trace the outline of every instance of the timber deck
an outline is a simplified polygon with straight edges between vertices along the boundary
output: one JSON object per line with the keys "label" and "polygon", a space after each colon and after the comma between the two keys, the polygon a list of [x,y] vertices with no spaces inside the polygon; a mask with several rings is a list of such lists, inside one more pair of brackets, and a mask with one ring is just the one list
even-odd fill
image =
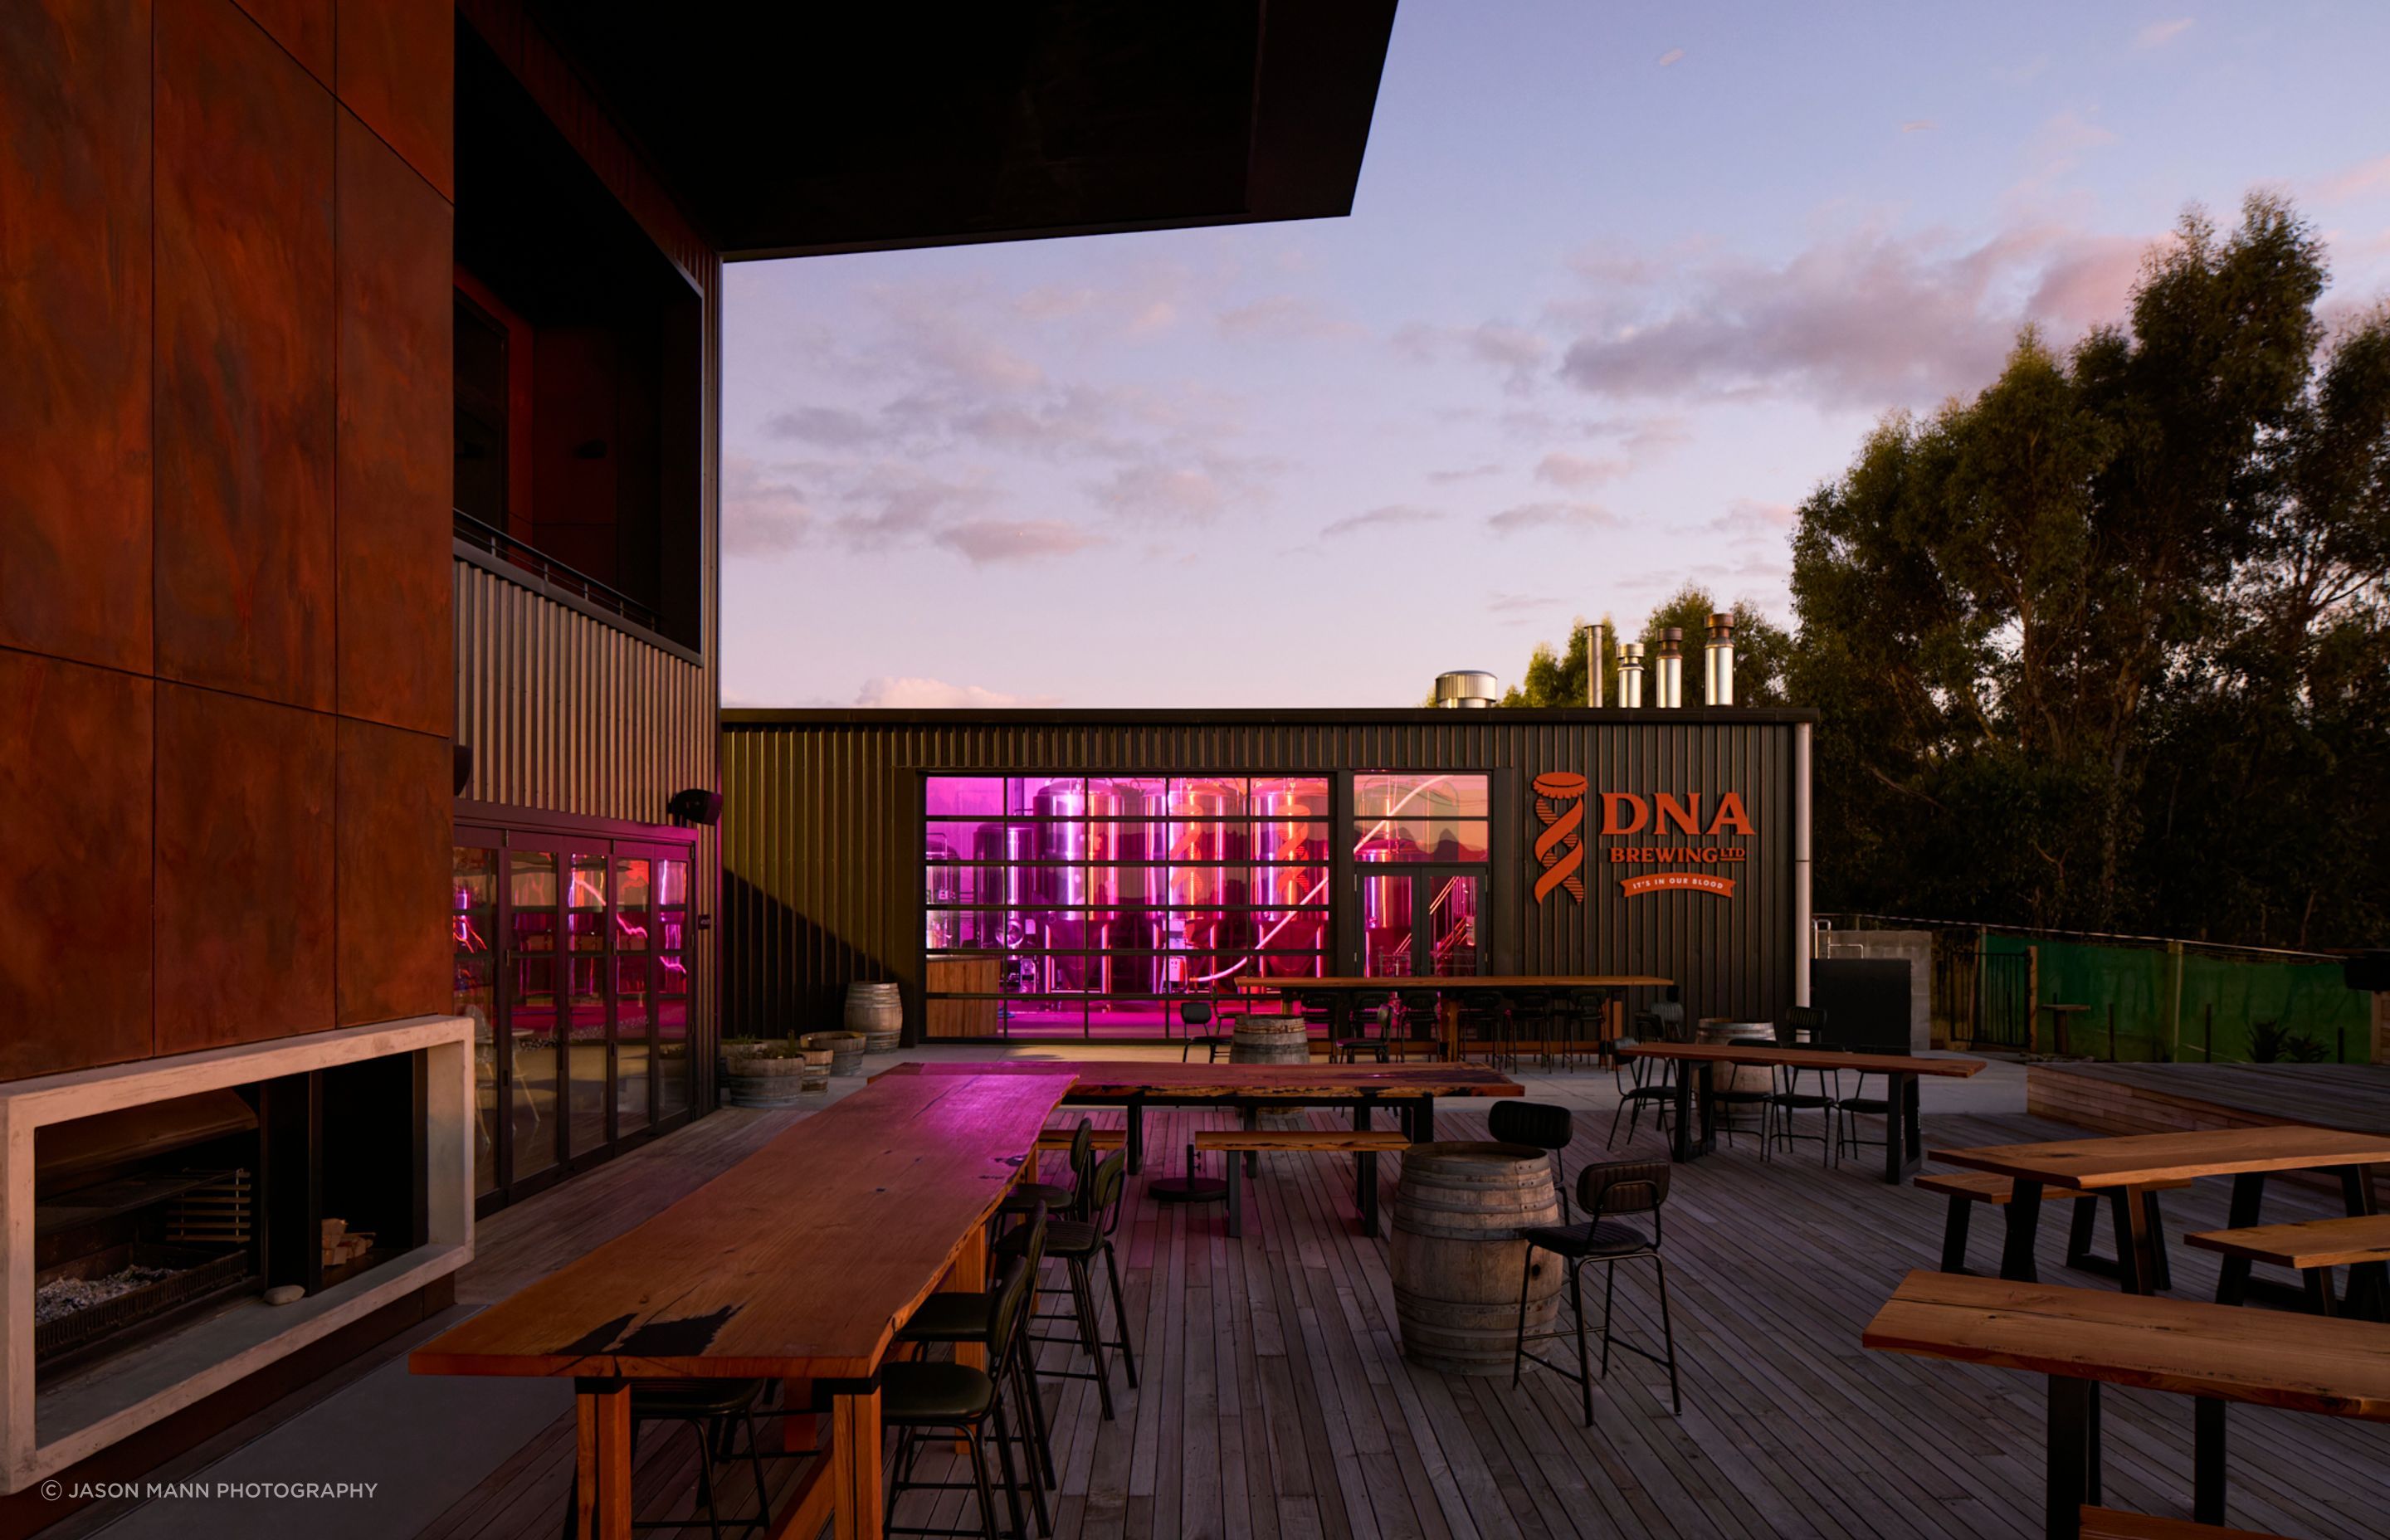
{"label": "timber deck", "polygon": [[[1749,1141],[1677,1171],[1665,1238],[1685,1393],[1685,1416],[1668,1416],[1664,1373],[1628,1356],[1597,1391],[1597,1427],[1582,1427],[1572,1385],[1531,1367],[1524,1386],[1425,1372],[1400,1358],[1385,1240],[1359,1237],[1343,1161],[1265,1155],[1240,1242],[1226,1238],[1221,1208],[1148,1203],[1134,1182],[1122,1257],[1144,1388],[1114,1383],[1119,1420],[1101,1421],[1092,1384],[1047,1380],[1062,1482],[1055,1518],[1065,1539],[1252,1535],[1276,1540],[1536,1536],[2025,1536],[2040,1532],[2044,1400],[2039,1378],[1866,1352],[1858,1333],[1907,1271],[1937,1258],[1944,1201],[1934,1193],[1885,1187],[1865,1160],[1821,1171],[1815,1148],[1762,1164]],[[2382,1533],[2380,1472],[2390,1468],[2390,1428],[2246,1407],[2232,1423],[2232,1522],[2313,1540]],[[539,1200],[498,1217],[466,1292],[483,1298],[538,1260],[593,1243],[581,1223],[623,1227],[687,1180],[655,1160],[656,1193],[623,1169],[602,1195],[568,1185],[548,1215]],[[2191,1415],[2181,1397],[2118,1392],[2106,1398],[2109,1504],[2179,1518],[2190,1513]],[[423,1533],[443,1540],[521,1540],[556,1534],[571,1473],[572,1422],[562,1417]],[[641,1518],[687,1511],[694,1447],[685,1434],[641,1444]],[[2033,1117],[1928,1114],[1930,1142],[1981,1145],[2062,1136],[2074,1130]],[[2227,1183],[2204,1182],[2166,1199],[2168,1236],[2224,1224]],[[1175,1171],[1189,1131],[1219,1125],[1218,1113],[1150,1112],[1153,1177]],[[1605,1076],[1587,1084],[1569,1170],[1600,1155]],[[709,1118],[701,1166],[781,1126],[788,1114],[747,1115],[739,1138]],[[2211,1298],[2217,1259],[2174,1242],[2176,1295]],[[1618,1282],[1624,1329],[1657,1335],[1647,1278],[1629,1271]],[[965,1522],[968,1499],[908,1495],[893,1517],[908,1524]],[[2063,1267],[2063,1226],[2044,1226],[2044,1279],[2110,1286]],[[2327,1213],[2319,1198],[2289,1187],[2268,1196],[2270,1221]],[[1446,1138],[1482,1136],[1483,1110],[1453,1103],[1439,1119]],[[800,1466],[782,1459],[770,1479],[784,1488]],[[728,1474],[725,1502],[744,1501],[744,1480]],[[1381,1161],[1389,1206],[1399,1157]],[[1997,1238],[1985,1235],[1975,1262],[1988,1271]],[[1661,1151],[1647,1122],[1634,1152]]]}
{"label": "timber deck", "polygon": [[2166,1064],[2070,1062],[2033,1064],[2027,1071],[2028,1106],[2033,1112],[2100,1133],[2131,1134],[2289,1123],[2309,1124],[2351,1132],[2390,1136],[2390,1066],[2358,1064]]}

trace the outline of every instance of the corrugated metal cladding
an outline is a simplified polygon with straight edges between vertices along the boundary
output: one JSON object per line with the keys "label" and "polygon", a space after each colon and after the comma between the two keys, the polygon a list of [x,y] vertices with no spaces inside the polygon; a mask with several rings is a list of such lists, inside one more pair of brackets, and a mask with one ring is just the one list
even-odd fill
{"label": "corrugated metal cladding", "polygon": [[[456,687],[456,742],[472,748],[472,772],[464,798],[584,817],[663,826],[668,799],[679,789],[717,786],[717,683],[714,668],[695,664],[461,559],[454,564]],[[718,930],[700,930],[695,941],[698,1021],[712,1022],[719,998]],[[719,849],[716,830],[699,831],[696,879],[703,914],[718,913]]]}
{"label": "corrugated metal cladding", "polygon": [[[723,713],[725,1032],[736,1033],[808,1030],[832,1020],[848,982],[889,978],[904,984],[910,1031],[921,1025],[920,776],[930,772],[1291,773],[1412,769],[1487,770],[1495,780],[1489,965],[1527,973],[1644,972],[1678,980],[1690,1015],[1772,1020],[1792,1003],[1798,948],[1793,889],[1795,736],[1808,712],[1689,709],[1682,712],[1548,711],[1238,712],[1175,717],[1141,712],[980,713],[733,711]],[[1532,778],[1546,772],[1576,772],[1588,779],[1584,903],[1561,891],[1536,904]],[[1599,837],[1602,791],[1703,793],[1706,818],[1728,789],[1742,795],[1754,832],[1747,841],[1690,841],[1679,836]],[[1644,844],[1742,843],[1749,859],[1729,866],[1612,866],[1609,848]],[[1686,891],[1622,895],[1624,872],[1697,869],[1736,879],[1732,899]]]}

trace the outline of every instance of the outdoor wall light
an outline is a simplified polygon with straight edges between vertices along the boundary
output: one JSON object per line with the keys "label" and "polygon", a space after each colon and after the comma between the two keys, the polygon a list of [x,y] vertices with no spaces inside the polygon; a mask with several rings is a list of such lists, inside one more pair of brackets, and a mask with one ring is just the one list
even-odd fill
{"label": "outdoor wall light", "polygon": [[718,821],[723,799],[719,792],[699,788],[691,788],[675,792],[668,802],[668,815],[676,821],[703,826],[713,826]]}

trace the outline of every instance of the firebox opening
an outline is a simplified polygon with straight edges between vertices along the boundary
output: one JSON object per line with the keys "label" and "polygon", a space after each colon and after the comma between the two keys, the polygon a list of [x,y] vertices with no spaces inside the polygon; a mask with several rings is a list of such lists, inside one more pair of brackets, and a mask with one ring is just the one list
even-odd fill
{"label": "firebox opening", "polygon": [[35,1221],[35,1358],[38,1375],[47,1376],[125,1345],[221,1300],[262,1289],[259,1236],[260,1122],[251,1087],[207,1092],[41,1127],[36,1131]]}

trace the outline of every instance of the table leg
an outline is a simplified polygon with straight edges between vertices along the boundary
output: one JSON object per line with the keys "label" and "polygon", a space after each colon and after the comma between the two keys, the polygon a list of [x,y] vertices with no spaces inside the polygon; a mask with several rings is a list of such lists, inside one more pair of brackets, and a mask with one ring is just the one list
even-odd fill
{"label": "table leg", "polygon": [[1711,1064],[1705,1060],[1697,1067],[1695,1092],[1699,1111],[1700,1136],[1696,1149],[1696,1155],[1706,1155],[1714,1150],[1715,1139],[1714,1089],[1715,1073]]}
{"label": "table leg", "polygon": [[1363,1236],[1374,1238],[1378,1233],[1379,1186],[1376,1150],[1359,1151],[1360,1200],[1358,1205]]}
{"label": "table leg", "polygon": [[584,1380],[576,1382],[576,1490],[574,1533],[578,1540],[630,1540],[630,1389],[622,1380]]}
{"label": "table leg", "polygon": [[[1248,1102],[1240,1105],[1240,1118],[1242,1129],[1249,1132],[1257,1129],[1259,1108],[1254,1104]],[[1258,1151],[1249,1150],[1240,1156],[1247,1175],[1258,1175]],[[1232,1152],[1227,1155],[1227,1163],[1234,1164],[1240,1160],[1240,1156]]]}
{"label": "table leg", "polygon": [[2127,1292],[2147,1295],[2157,1293],[2164,1272],[2158,1254],[2158,1240],[2149,1218],[2149,1194],[2142,1188],[2129,1186],[2117,1195],[2114,1223],[2121,1280]]}
{"label": "table leg", "polygon": [[[2390,1264],[2370,1263],[2349,1266],[2345,1299],[2347,1315],[2377,1321],[2390,1320]],[[2352,1217],[2371,1214],[2378,1211],[2371,1167],[2346,1166],[2338,1169],[2346,1213]],[[2327,1270],[2325,1290],[2328,1296],[2330,1291],[2329,1274]]]}
{"label": "table leg", "polygon": [[[1367,1206],[1365,1194],[1374,1183],[1374,1170],[1365,1168],[1370,1163],[1365,1159],[1356,1159],[1356,1210],[1365,1210]],[[1355,1104],[1354,1126],[1356,1133],[1372,1131],[1373,1116],[1371,1097],[1366,1096]],[[1365,1158],[1368,1152],[1356,1152]]]}
{"label": "table leg", "polygon": [[1691,1094],[1693,1069],[1690,1060],[1679,1060],[1675,1063],[1676,1077],[1671,1149],[1672,1158],[1679,1163],[1693,1159],[1691,1145]]}
{"label": "table leg", "polygon": [[[2228,1218],[2228,1228],[2243,1228],[2256,1226],[2261,1212],[2266,1173],[2249,1172],[2235,1174]],[[2249,1258],[2226,1255],[2222,1262],[2216,1303],[2235,1305],[2244,1303],[2252,1264]]]}
{"label": "table leg", "polygon": [[1416,1102],[1412,1116],[1413,1122],[1412,1136],[1415,1143],[1426,1143],[1434,1141],[1435,1137],[1433,1097],[1422,1094]]}
{"label": "table leg", "polygon": [[1456,999],[1440,998],[1437,1008],[1438,1018],[1444,1042],[1446,1061],[1457,1063],[1462,1062],[1462,1041],[1459,1006]]}
{"label": "table leg", "polygon": [[2226,1521],[2226,1403],[2218,1398],[2198,1397],[2194,1399],[2195,1433],[2194,1444],[2194,1520],[2201,1523],[2222,1526]]}
{"label": "table leg", "polygon": [[867,1392],[835,1394],[831,1402],[832,1439],[831,1451],[835,1540],[880,1540],[884,1531],[884,1491],[882,1485],[881,1419],[880,1395],[876,1384]]}
{"label": "table leg", "polygon": [[2011,1198],[2006,1211],[2006,1229],[1999,1277],[2006,1280],[2028,1282],[2036,1280],[2035,1253],[2042,1200],[2042,1183],[2019,1180],[2012,1182]]}
{"label": "table leg", "polygon": [[1908,1096],[1915,1082],[1915,1076],[1894,1073],[1887,1076],[1884,1182],[1895,1185],[1901,1183],[1906,1174],[1909,1136],[1913,1116]]}
{"label": "table leg", "polygon": [[2049,1540],[2079,1540],[2081,1508],[2087,1497],[2092,1463],[2090,1380],[2051,1375],[2048,1382],[2045,1532]]}
{"label": "table leg", "polygon": [[[937,1292],[984,1292],[989,1287],[987,1275],[989,1252],[985,1227],[974,1226],[970,1236],[966,1238],[947,1273],[938,1285]],[[954,1349],[955,1363],[985,1370],[987,1348],[984,1343],[957,1342]]]}
{"label": "table leg", "polygon": [[1241,1185],[1240,1163],[1235,1152],[1227,1152],[1226,1161],[1227,1233],[1230,1238],[1241,1238]]}

